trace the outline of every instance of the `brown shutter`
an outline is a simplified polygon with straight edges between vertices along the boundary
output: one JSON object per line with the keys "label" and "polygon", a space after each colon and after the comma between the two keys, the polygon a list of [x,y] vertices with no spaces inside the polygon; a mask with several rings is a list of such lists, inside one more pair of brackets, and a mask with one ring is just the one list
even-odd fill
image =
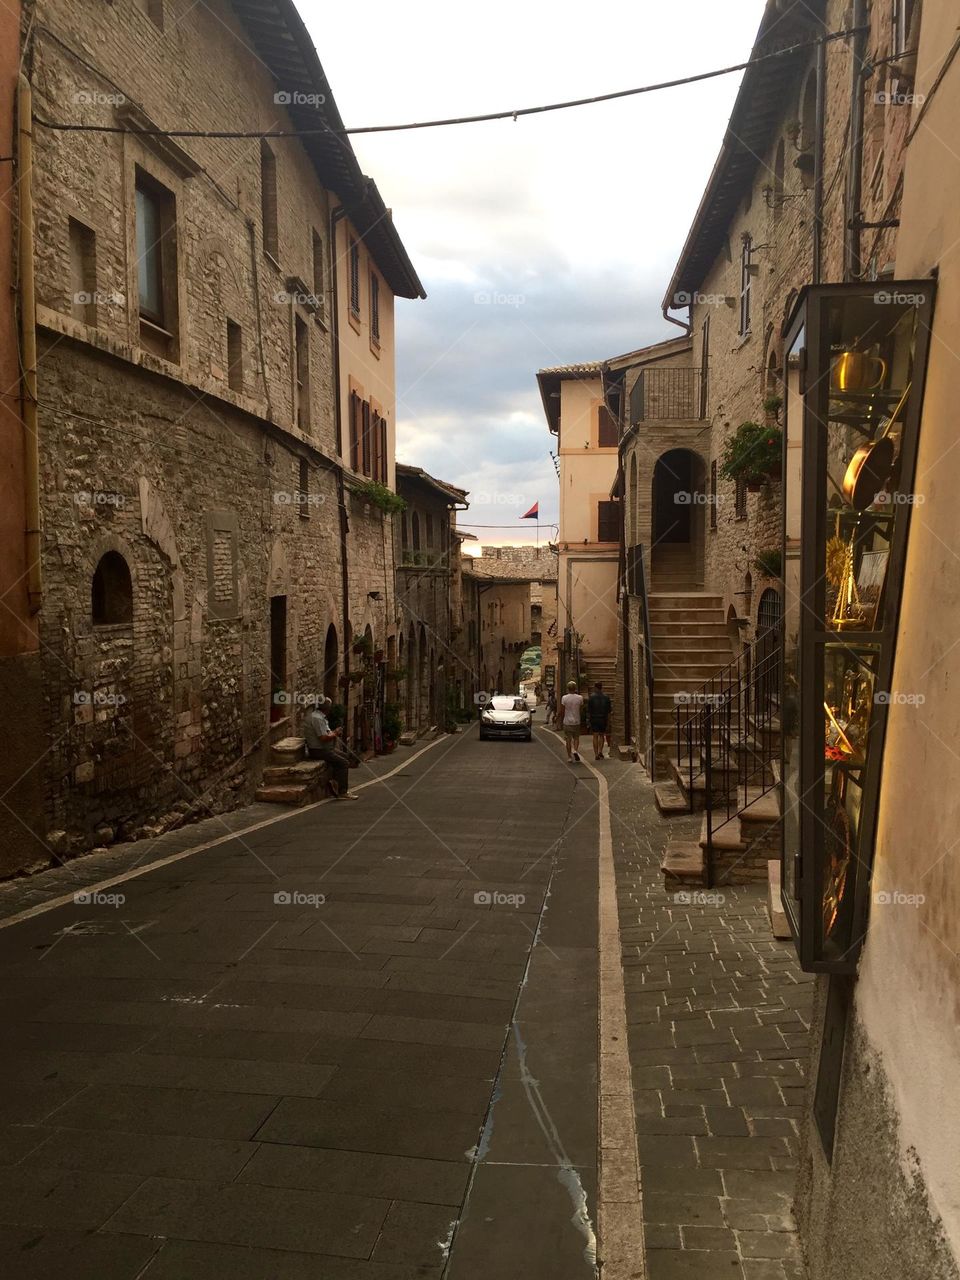
{"label": "brown shutter", "polygon": [[349,464],[353,470],[358,471],[360,466],[359,431],[359,398],[356,392],[350,392],[349,409]]}
{"label": "brown shutter", "polygon": [[378,425],[379,429],[381,468],[381,472],[380,479],[382,483],[387,484],[389,479],[388,460],[388,445],[387,422],[384,417],[380,417]]}
{"label": "brown shutter", "polygon": [[362,468],[364,475],[370,476],[371,472],[371,435],[370,406],[368,401],[362,401]]}
{"label": "brown shutter", "polygon": [[600,447],[617,447],[619,435],[617,420],[605,405],[599,406],[598,442]]}
{"label": "brown shutter", "polygon": [[619,542],[619,510],[620,504],[616,501],[608,500],[598,502],[598,542]]}

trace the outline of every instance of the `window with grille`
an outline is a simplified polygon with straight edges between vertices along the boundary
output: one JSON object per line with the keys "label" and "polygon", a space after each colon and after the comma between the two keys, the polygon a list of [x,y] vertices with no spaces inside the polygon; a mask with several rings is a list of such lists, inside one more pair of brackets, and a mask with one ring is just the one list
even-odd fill
{"label": "window with grille", "polygon": [[598,503],[598,542],[619,542],[620,503],[615,500],[603,500]]}

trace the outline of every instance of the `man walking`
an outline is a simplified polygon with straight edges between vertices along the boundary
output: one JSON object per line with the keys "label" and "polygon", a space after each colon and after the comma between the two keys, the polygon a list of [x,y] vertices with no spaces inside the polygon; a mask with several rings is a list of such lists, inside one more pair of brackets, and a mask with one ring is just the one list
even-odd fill
{"label": "man walking", "polygon": [[331,730],[326,713],[332,705],[331,699],[325,696],[319,704],[315,704],[304,721],[304,734],[308,758],[321,760],[326,764],[328,773],[328,787],[334,797],[339,800],[358,798],[356,794],[348,790],[349,766],[346,756],[338,749],[340,729]]}
{"label": "man walking", "polygon": [[603,692],[602,682],[597,682],[588,700],[587,717],[592,735],[595,754],[595,758],[598,762],[604,758],[604,743],[609,737],[609,724],[612,707],[611,698]]}
{"label": "man walking", "polygon": [[567,692],[561,699],[560,713],[558,718],[563,730],[568,762],[580,763],[579,744],[582,711],[584,699],[577,691],[577,683],[572,680],[567,683]]}

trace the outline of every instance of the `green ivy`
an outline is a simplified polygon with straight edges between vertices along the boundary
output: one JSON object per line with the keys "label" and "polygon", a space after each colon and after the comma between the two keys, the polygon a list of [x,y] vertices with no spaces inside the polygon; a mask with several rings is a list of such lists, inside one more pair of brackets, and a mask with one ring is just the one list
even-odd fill
{"label": "green ivy", "polygon": [[355,481],[350,486],[351,492],[362,500],[376,506],[386,514],[398,514],[406,508],[407,504],[403,498],[387,486],[377,481],[371,480]]}
{"label": "green ivy", "polygon": [[782,555],[779,548],[767,548],[758,552],[754,562],[754,568],[771,578],[780,578],[782,574]]}

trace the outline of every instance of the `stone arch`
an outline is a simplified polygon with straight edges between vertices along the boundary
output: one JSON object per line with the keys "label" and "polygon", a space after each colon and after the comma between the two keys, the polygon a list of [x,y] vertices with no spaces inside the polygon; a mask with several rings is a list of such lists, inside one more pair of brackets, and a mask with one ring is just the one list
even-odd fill
{"label": "stone arch", "polygon": [[324,646],[322,678],[321,682],[324,695],[336,703],[340,701],[339,676],[339,640],[335,624],[331,620],[327,629]]}
{"label": "stone arch", "polygon": [[103,554],[97,564],[91,580],[91,623],[95,626],[133,625],[133,580],[127,559],[118,550],[110,549]]}
{"label": "stone arch", "polygon": [[662,451],[656,460],[651,477],[651,521],[650,536],[652,572],[654,589],[688,589],[702,583],[705,527],[706,491],[708,468],[702,454],[685,447],[675,447]]}

